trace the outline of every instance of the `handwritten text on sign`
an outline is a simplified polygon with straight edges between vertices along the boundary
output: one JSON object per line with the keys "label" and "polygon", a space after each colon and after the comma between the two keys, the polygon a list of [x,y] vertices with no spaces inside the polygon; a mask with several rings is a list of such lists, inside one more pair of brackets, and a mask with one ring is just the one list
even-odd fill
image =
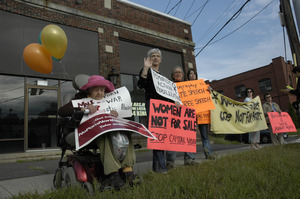
{"label": "handwritten text on sign", "polygon": [[154,71],[155,70],[150,69],[151,71],[153,82],[156,92],[160,95],[171,100],[181,102],[176,85],[176,84],[171,81],[165,77]]}
{"label": "handwritten text on sign", "polygon": [[287,112],[281,112],[281,114],[280,114],[277,112],[268,112],[268,114],[272,128],[274,134],[277,133],[293,132],[297,132],[297,129],[296,129],[294,124],[291,118]]}
{"label": "handwritten text on sign", "polygon": [[268,128],[266,123],[259,96],[256,97],[252,100],[246,103],[236,101],[225,96],[213,90],[211,94],[216,109],[211,110],[211,128],[214,133],[219,134],[238,134],[263,130]]}
{"label": "handwritten text on sign", "polygon": [[72,100],[72,104],[74,108],[76,107],[83,108],[81,107],[86,107],[89,105],[93,105],[97,107],[97,111],[95,114],[91,115],[85,115],[83,118],[81,122],[83,122],[88,119],[98,114],[103,113],[110,113],[111,110],[114,110],[118,112],[118,116],[121,117],[131,117],[132,115],[132,105],[130,93],[126,87],[121,87],[109,93],[106,93],[103,99],[101,100],[95,100],[91,98],[85,98],[76,100]]}
{"label": "handwritten text on sign", "polygon": [[211,123],[210,111],[208,110],[206,111],[205,111],[197,113],[197,123],[200,124],[207,124]]}
{"label": "handwritten text on sign", "polygon": [[87,145],[95,139],[105,133],[116,131],[124,131],[137,133],[143,136],[151,138],[155,138],[148,130],[145,126],[139,123],[128,120],[117,118],[109,114],[99,114],[89,119],[82,123],[81,123],[77,129],[75,129],[75,138],[76,150],[78,150],[83,147]]}
{"label": "handwritten text on sign", "polygon": [[194,109],[184,106],[176,107],[175,104],[159,100],[155,100],[151,99],[150,102],[149,127],[148,128],[151,133],[158,139],[156,140],[152,139],[148,139],[148,144],[147,148],[152,149],[188,152],[196,152],[196,129],[197,125],[196,120],[196,113]]}
{"label": "handwritten text on sign", "polygon": [[203,79],[198,80],[181,82],[177,82],[176,84],[180,98],[184,106],[186,106],[191,107],[195,109],[197,113],[203,111],[210,110],[215,108],[209,91],[207,91],[208,86],[205,83]]}

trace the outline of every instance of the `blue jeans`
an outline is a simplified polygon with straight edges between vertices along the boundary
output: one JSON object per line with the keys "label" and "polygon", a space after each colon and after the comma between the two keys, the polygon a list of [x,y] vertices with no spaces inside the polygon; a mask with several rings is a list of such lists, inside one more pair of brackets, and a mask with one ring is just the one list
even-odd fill
{"label": "blue jeans", "polygon": [[[165,156],[165,151],[163,150],[153,150],[153,162],[152,167],[153,171],[160,173],[167,172]],[[146,100],[145,104],[146,106],[147,118],[148,116],[147,124],[149,121],[149,116],[150,104],[150,100]],[[149,129],[149,124],[147,126]],[[175,155],[176,157],[176,154]]]}
{"label": "blue jeans", "polygon": [[163,150],[153,150],[153,163],[152,167],[153,171],[160,173],[167,172],[166,164],[165,159],[165,154],[164,156],[165,151]]}
{"label": "blue jeans", "polygon": [[212,150],[211,148],[209,139],[207,130],[208,126],[207,124],[199,124],[199,128],[202,141],[203,151],[204,149],[205,158],[208,158],[208,156],[212,155]]}

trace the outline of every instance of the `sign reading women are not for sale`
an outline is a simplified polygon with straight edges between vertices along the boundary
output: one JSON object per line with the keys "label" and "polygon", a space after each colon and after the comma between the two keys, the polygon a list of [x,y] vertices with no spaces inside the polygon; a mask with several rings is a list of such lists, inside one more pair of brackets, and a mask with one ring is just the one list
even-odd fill
{"label": "sign reading women are not for sale", "polygon": [[147,149],[152,149],[173,151],[192,152],[196,152],[196,129],[197,125],[196,120],[196,114],[195,109],[189,107],[183,106],[177,108],[175,104],[169,102],[158,100],[150,99],[150,108],[148,129],[158,140],[148,139]]}

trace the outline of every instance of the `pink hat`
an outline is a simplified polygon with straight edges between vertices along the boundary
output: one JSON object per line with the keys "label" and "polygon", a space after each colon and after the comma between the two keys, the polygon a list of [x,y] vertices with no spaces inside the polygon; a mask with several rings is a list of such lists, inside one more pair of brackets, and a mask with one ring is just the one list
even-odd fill
{"label": "pink hat", "polygon": [[98,75],[94,75],[90,77],[89,76],[88,83],[81,87],[80,89],[85,90],[86,90],[91,87],[98,86],[102,86],[106,87],[105,92],[110,92],[114,90],[114,86],[111,82],[107,80],[103,77]]}

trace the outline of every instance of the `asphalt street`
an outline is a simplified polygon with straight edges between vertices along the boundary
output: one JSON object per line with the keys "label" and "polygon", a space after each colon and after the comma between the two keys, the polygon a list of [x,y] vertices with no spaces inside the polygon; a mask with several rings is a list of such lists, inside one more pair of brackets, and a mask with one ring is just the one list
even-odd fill
{"label": "asphalt street", "polygon": [[[54,189],[53,185],[53,181],[54,173],[58,165],[59,158],[58,160],[57,158],[52,160],[38,161],[33,161],[18,163],[0,163],[0,199],[9,198],[20,193],[25,193],[38,191],[38,192],[42,193],[45,191]],[[140,175],[147,172],[151,170],[152,164],[152,150],[141,150],[136,153],[137,158],[137,162],[134,167],[134,172]],[[212,144],[213,151],[217,158],[230,154],[244,151],[251,150],[248,144],[226,145]],[[200,163],[206,161],[203,152],[201,144],[197,145],[197,153],[195,154],[195,158],[196,162]],[[183,153],[178,151],[175,166],[180,166],[184,165]],[[296,136],[292,136],[284,140],[288,143],[295,142],[300,143],[300,139]],[[263,144],[262,147],[266,147],[272,144]]]}

